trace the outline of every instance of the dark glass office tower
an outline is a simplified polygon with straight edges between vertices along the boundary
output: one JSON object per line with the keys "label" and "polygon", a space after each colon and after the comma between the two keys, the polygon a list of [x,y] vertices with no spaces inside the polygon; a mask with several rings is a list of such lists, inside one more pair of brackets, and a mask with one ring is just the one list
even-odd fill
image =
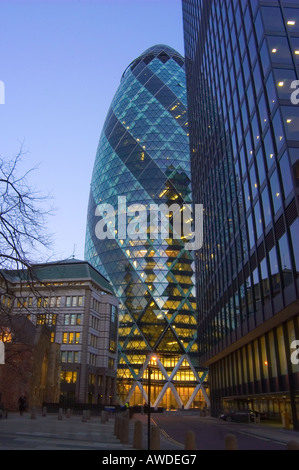
{"label": "dark glass office tower", "polygon": [[[185,240],[173,236],[174,213],[170,211],[166,219],[166,224],[169,229],[169,237],[155,236],[149,212],[154,205],[160,207],[162,203],[168,208],[174,204],[178,206],[175,214],[183,214],[187,205],[191,204],[190,162],[184,58],[173,49],[164,45],[157,45],[147,50],[131,63],[125,71],[108,113],[100,139],[95,162],[91,185],[86,238],[86,259],[109,278],[120,301],[119,315],[118,362],[118,397],[123,404],[127,400],[132,404],[142,404],[148,401],[148,365],[152,353],[156,354],[157,360],[152,365],[153,373],[151,379],[151,402],[154,406],[181,407],[205,406],[207,397],[202,384],[207,372],[198,370],[197,322],[194,280],[194,252],[187,249]],[[106,234],[99,233],[104,213],[99,207],[112,208],[116,215],[106,222]],[[144,208],[148,212],[144,219],[140,210]],[[138,232],[146,224],[145,230]]]}
{"label": "dark glass office tower", "polygon": [[193,195],[194,202],[205,204],[203,249],[197,253],[196,260],[200,363],[209,367],[212,412],[215,416],[224,408],[240,408],[249,407],[266,412],[272,417],[280,417],[285,412],[297,429],[299,413],[299,367],[294,340],[299,340],[299,242],[298,196],[299,180],[299,84],[298,80],[299,56],[299,5],[297,0],[260,1],[256,0],[183,0],[183,12]]}

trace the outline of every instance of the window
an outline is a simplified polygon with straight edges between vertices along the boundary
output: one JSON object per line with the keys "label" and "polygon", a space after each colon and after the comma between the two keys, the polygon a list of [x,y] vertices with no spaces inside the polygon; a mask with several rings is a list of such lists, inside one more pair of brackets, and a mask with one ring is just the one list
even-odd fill
{"label": "window", "polygon": [[279,152],[284,142],[284,137],[283,128],[280,116],[279,111],[277,111],[273,119],[273,124],[274,132],[276,143],[277,151]]}
{"label": "window", "polygon": [[268,169],[270,169],[275,161],[274,147],[270,130],[268,130],[264,139],[265,152],[266,156],[266,160]]}
{"label": "window", "polygon": [[248,180],[246,177],[244,184],[244,196],[246,208],[246,212],[250,207],[250,194],[249,189]]}
{"label": "window", "polygon": [[249,241],[250,249],[253,248],[255,239],[254,234],[254,229],[252,217],[251,213],[248,217],[247,222],[248,229]]}
{"label": "window", "polygon": [[292,168],[296,186],[299,186],[299,148],[291,148],[289,149],[291,164]]}
{"label": "window", "polygon": [[264,75],[265,76],[267,75],[267,71],[269,67],[270,63],[270,61],[268,49],[267,45],[266,40],[264,40],[262,45],[260,54],[261,58]]}
{"label": "window", "polygon": [[262,128],[262,130],[264,130],[266,125],[268,122],[268,114],[266,106],[266,102],[265,99],[264,94],[262,94],[258,104],[259,110],[260,120]]}
{"label": "window", "polygon": [[284,234],[279,241],[279,247],[281,263],[284,286],[286,286],[292,283],[293,276],[292,275],[292,265],[289,250],[287,236],[288,235]]}
{"label": "window", "polygon": [[297,277],[299,277],[299,245],[298,241],[299,225],[299,219],[295,219],[297,220],[291,225],[290,230],[292,242],[293,253],[294,257],[295,267]]}
{"label": "window", "polygon": [[56,315],[52,314],[40,314],[38,315],[37,316],[37,324],[41,325],[56,325]]}
{"label": "window", "polygon": [[269,259],[270,265],[271,277],[273,292],[274,295],[280,291],[280,280],[278,262],[276,248],[275,245],[269,253]]}
{"label": "window", "polygon": [[67,296],[66,299],[66,306],[69,307],[76,307],[83,306],[83,296]]}
{"label": "window", "polygon": [[[255,112],[251,123],[252,128],[252,132],[254,141],[255,148],[257,147],[260,141],[260,137],[261,137],[260,133],[259,124],[258,126],[257,116]],[[254,153],[251,153],[251,157],[253,154]]]}
{"label": "window", "polygon": [[266,175],[264,161],[263,152],[262,147],[261,147],[257,154],[256,159],[257,166],[258,170],[258,175],[260,186],[262,185],[264,180],[265,180]]}
{"label": "window", "polygon": [[281,191],[277,174],[277,171],[275,170],[270,179],[271,190],[272,194],[272,198],[274,210],[275,214],[279,210],[282,204],[282,202]]}
{"label": "window", "polygon": [[299,37],[293,37],[292,39],[291,37],[292,48],[294,59],[294,60],[298,67],[299,63]]}
{"label": "window", "polygon": [[65,344],[79,344],[80,342],[80,333],[78,332],[63,332],[62,335],[62,342]]}
{"label": "window", "polygon": [[269,296],[270,289],[269,284],[269,278],[267,265],[266,258],[264,258],[261,262],[260,264],[262,281],[263,297],[264,303],[266,302]]}
{"label": "window", "polygon": [[258,238],[262,235],[263,231],[262,220],[261,214],[259,201],[257,201],[254,208],[255,220],[256,226],[257,238]]}
{"label": "window", "polygon": [[288,42],[287,38],[282,36],[267,36],[267,40],[269,52],[272,63],[285,64],[292,64],[292,59]]}
{"label": "window", "polygon": [[296,106],[285,106],[287,107],[282,107],[282,112],[284,127],[286,132],[286,136],[288,140],[294,140],[298,141],[299,135],[299,108]]}
{"label": "window", "polygon": [[264,24],[266,30],[278,32],[285,32],[284,22],[282,16],[281,12],[280,7],[273,7],[267,6],[261,8],[262,15]]}
{"label": "window", "polygon": [[277,337],[278,351],[280,367],[280,371],[281,375],[286,375],[287,373],[287,368],[286,351],[286,347],[284,339],[283,328],[282,326],[279,326],[276,331],[277,331]]}
{"label": "window", "polygon": [[253,283],[255,298],[256,305],[257,311],[260,307],[261,299],[260,282],[259,279],[259,275],[258,268],[256,268],[253,272]]}
{"label": "window", "polygon": [[254,199],[257,194],[258,190],[258,181],[256,175],[255,167],[253,164],[250,170],[250,178],[251,184],[252,198]]}
{"label": "window", "polygon": [[111,305],[110,327],[110,333],[109,350],[112,352],[116,352],[117,344],[117,340],[118,320],[118,310],[115,306]]}
{"label": "window", "polygon": [[260,71],[259,63],[257,62],[254,69],[253,73],[254,79],[254,83],[256,91],[256,95],[258,96],[262,86],[261,72]]}
{"label": "window", "polygon": [[292,174],[289,162],[288,153],[286,152],[285,151],[279,163],[283,186],[285,198],[287,198],[287,197],[293,188]]}
{"label": "window", "polygon": [[61,351],[61,362],[66,363],[78,363],[78,358],[79,354],[78,351]]}
{"label": "window", "polygon": [[54,308],[56,307],[60,307],[61,299],[61,297],[59,296],[57,297],[51,297],[50,300],[50,304],[49,302],[50,307]]}
{"label": "window", "polygon": [[61,377],[60,375],[61,381],[61,382],[72,383],[76,383],[77,381],[77,372],[69,371],[61,371]]}
{"label": "window", "polygon": [[275,88],[276,88],[279,99],[284,99],[289,101],[291,94],[295,90],[291,88],[292,81],[296,80],[296,75],[294,70],[282,69],[274,69],[275,83]]}
{"label": "window", "polygon": [[274,107],[277,102],[277,97],[276,92],[274,79],[272,73],[270,73],[269,76],[268,81],[267,79],[266,85],[268,101],[271,113],[273,111]]}
{"label": "window", "polygon": [[[299,33],[299,9],[291,8],[284,8],[284,12],[286,20],[286,24],[288,32],[292,34],[293,33]],[[289,3],[293,3],[298,5],[298,1],[297,0],[293,0],[293,2],[289,2]]]}

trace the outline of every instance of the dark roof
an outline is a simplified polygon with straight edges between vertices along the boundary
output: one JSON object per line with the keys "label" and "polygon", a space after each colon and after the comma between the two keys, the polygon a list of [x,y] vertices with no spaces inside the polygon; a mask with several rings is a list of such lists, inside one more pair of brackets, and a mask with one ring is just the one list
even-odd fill
{"label": "dark roof", "polygon": [[113,294],[113,290],[112,286],[108,280],[88,262],[72,258],[70,259],[38,264],[33,265],[29,270],[7,270],[3,271],[6,279],[12,282],[20,282],[20,280],[32,280],[41,282],[52,281],[78,280],[89,279],[97,283],[103,290]]}
{"label": "dark roof", "polygon": [[155,45],[147,49],[143,52],[140,57],[147,56],[145,55],[152,54],[156,56],[157,56],[161,53],[165,52],[167,54],[171,57],[173,56],[177,56],[183,58],[181,54],[179,54],[176,50],[171,47],[167,45],[161,44],[157,44],[159,45]]}
{"label": "dark roof", "polygon": [[162,61],[166,61],[171,58],[174,58],[182,67],[184,64],[184,57],[174,49],[167,45],[161,44],[157,44],[145,50],[142,54],[132,61],[123,73],[122,77],[124,77],[129,69],[133,70],[135,66],[139,64],[143,59],[147,64],[156,57],[159,57]]}

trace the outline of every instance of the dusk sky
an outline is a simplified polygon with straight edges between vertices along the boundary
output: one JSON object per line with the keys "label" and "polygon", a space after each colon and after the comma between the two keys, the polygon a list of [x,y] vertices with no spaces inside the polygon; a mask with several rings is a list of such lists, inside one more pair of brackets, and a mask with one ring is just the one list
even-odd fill
{"label": "dusk sky", "polygon": [[22,166],[25,170],[39,166],[30,176],[29,181],[35,189],[43,194],[51,193],[52,199],[48,203],[56,209],[49,219],[46,229],[54,238],[52,251],[42,256],[51,256],[51,260],[68,258],[75,254],[76,258],[83,259],[86,221],[90,182],[97,147],[103,124],[110,104],[119,84],[123,72],[130,63],[146,49],[156,44],[167,44],[184,55],[181,0],[0,0],[0,80],[5,84],[5,104],[0,104],[0,156],[13,159],[23,145],[24,156]]}

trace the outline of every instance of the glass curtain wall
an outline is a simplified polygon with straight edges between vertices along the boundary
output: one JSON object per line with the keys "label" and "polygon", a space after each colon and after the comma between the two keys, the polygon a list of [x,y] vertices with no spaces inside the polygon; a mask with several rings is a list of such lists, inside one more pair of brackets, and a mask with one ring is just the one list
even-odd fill
{"label": "glass curtain wall", "polygon": [[[110,280],[120,301],[119,314],[118,349],[119,354],[118,373],[118,394],[120,402],[130,401],[130,404],[142,404],[148,400],[148,366],[151,354],[155,353],[157,358],[151,379],[152,383],[151,401],[155,406],[174,407],[205,406],[206,393],[202,385],[207,373],[198,369],[197,316],[194,282],[194,253],[185,247],[186,241],[183,237],[174,237],[173,222],[175,216],[183,214],[186,206],[191,204],[190,160],[184,58],[173,49],[164,45],[158,45],[149,49],[131,63],[125,71],[108,113],[98,147],[91,185],[86,238],[86,259]],[[166,238],[152,233],[149,211],[154,204],[158,206],[164,204],[167,209],[175,203],[177,208],[168,212],[166,222],[169,233]],[[109,204],[115,211],[115,218],[112,222],[113,229],[101,239],[97,236],[97,225],[101,219],[96,212],[98,205]],[[140,208],[147,209],[146,218],[137,220]],[[132,236],[128,236],[129,228]]]}
{"label": "glass curtain wall", "polygon": [[[199,318],[199,342],[201,363],[212,365],[217,354],[225,355],[225,348],[253,332],[259,337],[259,328],[271,321],[276,314],[280,314],[282,320],[299,312],[290,307],[298,297],[298,196],[299,112],[298,102],[294,101],[299,67],[298,33],[299,19],[298,1],[218,0],[183,0],[183,10],[193,193],[194,203],[204,203],[205,211],[203,249],[196,255],[197,295]],[[246,368],[246,376],[249,382],[263,379],[259,368],[256,363],[254,368]],[[252,355],[256,350],[256,344],[251,344]],[[288,358],[288,374],[292,373]],[[214,401],[220,406],[218,394]],[[287,359],[287,348],[283,352]],[[252,373],[256,379],[249,379]]]}

